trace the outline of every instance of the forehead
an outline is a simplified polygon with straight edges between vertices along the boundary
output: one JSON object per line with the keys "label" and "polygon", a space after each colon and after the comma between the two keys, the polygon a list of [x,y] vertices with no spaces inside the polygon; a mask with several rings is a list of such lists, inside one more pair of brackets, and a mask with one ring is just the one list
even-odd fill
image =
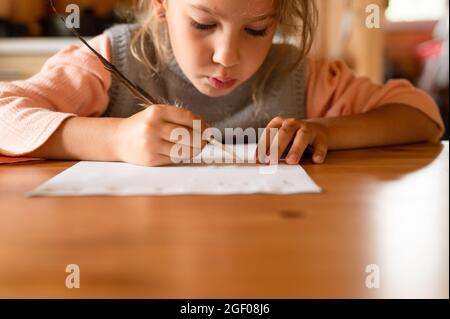
{"label": "forehead", "polygon": [[274,10],[274,0],[183,0],[186,5],[194,10],[202,11],[215,17],[224,19],[231,18],[258,18],[273,14]]}

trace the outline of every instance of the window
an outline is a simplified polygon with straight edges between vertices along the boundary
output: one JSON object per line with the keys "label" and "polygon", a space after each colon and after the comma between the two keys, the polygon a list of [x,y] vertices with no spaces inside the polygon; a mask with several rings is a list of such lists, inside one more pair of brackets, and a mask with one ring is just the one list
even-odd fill
{"label": "window", "polygon": [[422,21],[439,20],[444,14],[447,10],[448,0],[390,0],[388,9],[386,13],[387,19],[393,22],[403,22]]}

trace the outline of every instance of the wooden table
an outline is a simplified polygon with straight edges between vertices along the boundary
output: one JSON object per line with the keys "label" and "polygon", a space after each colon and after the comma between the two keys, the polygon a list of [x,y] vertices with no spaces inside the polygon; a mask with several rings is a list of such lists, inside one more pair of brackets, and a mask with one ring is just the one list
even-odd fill
{"label": "wooden table", "polygon": [[[330,153],[325,165],[317,166],[305,161],[304,168],[324,190],[323,194],[287,196],[222,196],[149,197],[25,198],[27,192],[74,164],[70,162],[35,162],[0,166],[0,297],[35,297],[238,298],[243,297],[262,298],[345,297],[374,298],[408,297],[449,298],[449,146],[448,142],[434,145],[416,145]],[[80,265],[81,289],[66,289],[67,264]],[[367,289],[366,277],[378,274],[380,288]],[[374,272],[366,273],[366,266],[375,264]]]}

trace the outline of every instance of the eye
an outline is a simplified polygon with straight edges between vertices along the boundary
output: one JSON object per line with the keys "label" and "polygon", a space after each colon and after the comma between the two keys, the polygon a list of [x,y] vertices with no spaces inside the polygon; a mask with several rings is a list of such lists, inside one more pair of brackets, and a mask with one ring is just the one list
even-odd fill
{"label": "eye", "polygon": [[264,37],[268,35],[268,28],[260,30],[256,30],[248,28],[245,30],[251,35],[255,37]]}
{"label": "eye", "polygon": [[206,24],[202,24],[197,22],[193,20],[191,20],[191,27],[192,25],[195,29],[202,30],[209,30],[213,29],[216,25],[214,24],[210,25]]}

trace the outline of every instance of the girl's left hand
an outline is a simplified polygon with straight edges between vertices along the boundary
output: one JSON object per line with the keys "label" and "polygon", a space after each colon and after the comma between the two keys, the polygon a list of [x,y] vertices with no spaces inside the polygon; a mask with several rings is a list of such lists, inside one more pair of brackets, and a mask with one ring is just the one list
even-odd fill
{"label": "girl's left hand", "polygon": [[[308,146],[313,146],[313,162],[317,164],[322,164],[325,160],[328,150],[328,144],[329,136],[328,129],[322,125],[304,120],[300,120],[292,118],[288,118],[276,117],[270,122],[266,128],[266,141],[270,141],[270,129],[274,128],[278,129],[278,142],[278,158],[279,160],[291,142],[293,143],[286,157],[287,164],[294,165],[298,164]],[[266,155],[270,157],[270,148],[268,144],[266,150]],[[260,160],[260,162],[264,164],[264,159]],[[258,158],[258,149],[256,154]]]}

